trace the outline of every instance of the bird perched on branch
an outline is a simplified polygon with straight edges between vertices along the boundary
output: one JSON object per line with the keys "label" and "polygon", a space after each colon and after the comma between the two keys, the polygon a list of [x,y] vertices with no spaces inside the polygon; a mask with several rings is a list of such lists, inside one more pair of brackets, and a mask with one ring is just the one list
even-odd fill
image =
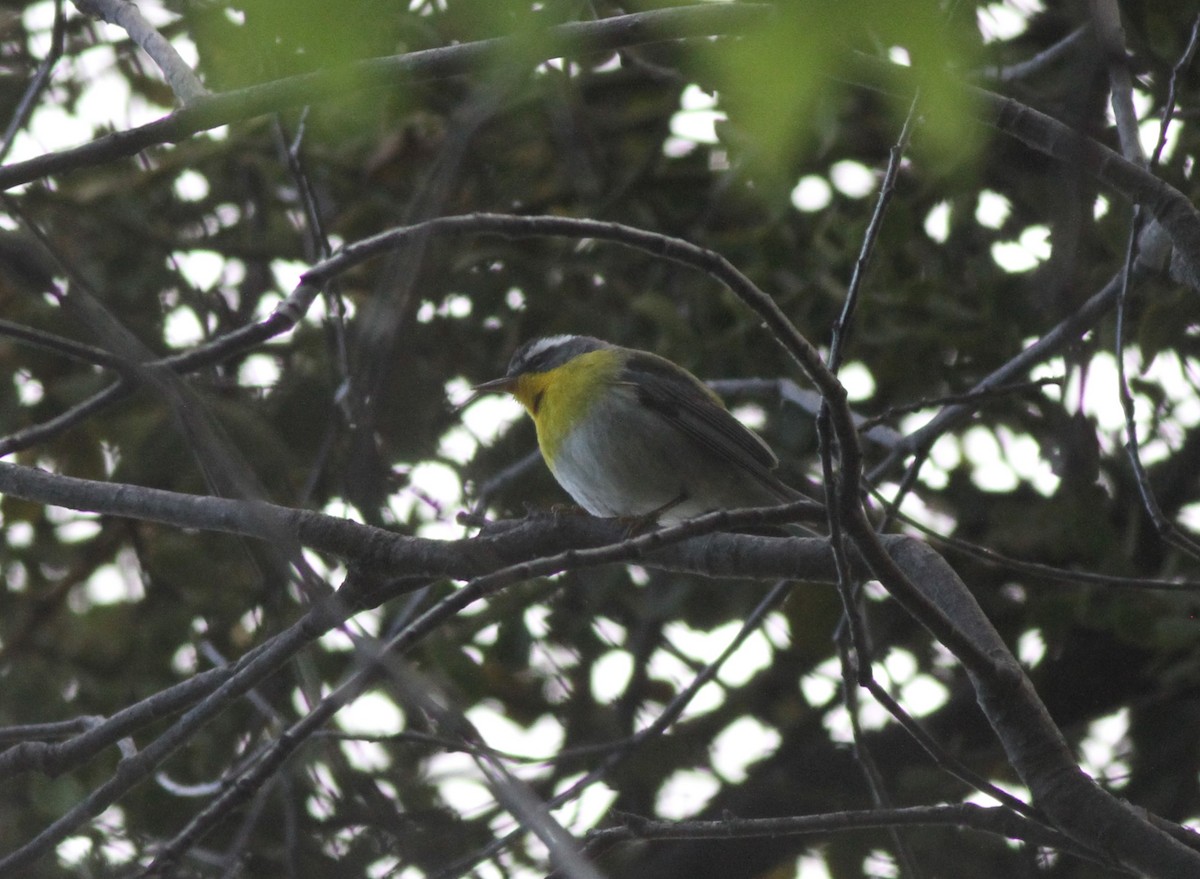
{"label": "bird perched on branch", "polygon": [[802,494],[781,482],[772,472],[779,462],[767,443],[728,412],[720,398],[693,375],[665,358],[643,351],[620,347],[589,336],[561,335],[531,340],[514,353],[505,376],[474,387],[477,394],[499,391],[511,394],[526,408],[535,423],[540,450],[554,477],[579,505],[595,516],[655,519],[665,525],[713,510],[774,506],[804,499]]}

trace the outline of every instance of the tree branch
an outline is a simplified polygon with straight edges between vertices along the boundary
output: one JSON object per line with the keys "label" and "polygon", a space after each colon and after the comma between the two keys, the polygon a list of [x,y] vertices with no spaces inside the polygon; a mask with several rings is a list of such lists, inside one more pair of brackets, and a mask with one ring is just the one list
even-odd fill
{"label": "tree branch", "polygon": [[[101,137],[89,143],[0,168],[0,189],[7,189],[50,175],[132,156],[146,148],[181,141],[204,130],[303,105],[342,98],[348,78],[361,90],[394,88],[399,84],[485,71],[492,61],[533,45],[527,38],[503,37],[425,50],[397,56],[368,59],[342,67],[282,79],[221,94],[197,97],[189,104],[152,123]],[[769,5],[740,4],[710,4],[649,11],[588,22],[575,22],[549,27],[540,36],[533,62],[569,55],[603,52],[661,41],[738,33],[770,13]]]}
{"label": "tree branch", "polygon": [[93,16],[124,29],[138,46],[152,59],[162,72],[167,83],[182,105],[187,106],[206,96],[208,92],[194,73],[171,44],[141,13],[137,6],[124,0],[75,0],[76,6],[85,14]]}

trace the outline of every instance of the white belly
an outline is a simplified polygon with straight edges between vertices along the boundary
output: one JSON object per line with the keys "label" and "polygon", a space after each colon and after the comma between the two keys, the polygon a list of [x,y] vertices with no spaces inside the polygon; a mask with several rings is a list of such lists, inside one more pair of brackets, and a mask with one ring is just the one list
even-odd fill
{"label": "white belly", "polygon": [[551,469],[556,479],[578,504],[593,515],[605,517],[636,517],[660,511],[659,522],[670,523],[716,509],[771,505],[782,501],[778,495],[733,462],[719,460],[656,413],[630,397],[618,406],[606,401],[596,405],[558,447]]}

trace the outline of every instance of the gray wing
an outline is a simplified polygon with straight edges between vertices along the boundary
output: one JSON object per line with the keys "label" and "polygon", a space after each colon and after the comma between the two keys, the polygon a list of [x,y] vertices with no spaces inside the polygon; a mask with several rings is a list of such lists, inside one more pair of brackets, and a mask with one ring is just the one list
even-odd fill
{"label": "gray wing", "polygon": [[658,413],[694,442],[769,483],[779,482],[770,472],[778,465],[778,459],[768,445],[755,433],[740,423],[724,406],[720,398],[696,378],[657,355],[639,351],[630,356],[621,377],[622,382],[633,388],[642,404]]}

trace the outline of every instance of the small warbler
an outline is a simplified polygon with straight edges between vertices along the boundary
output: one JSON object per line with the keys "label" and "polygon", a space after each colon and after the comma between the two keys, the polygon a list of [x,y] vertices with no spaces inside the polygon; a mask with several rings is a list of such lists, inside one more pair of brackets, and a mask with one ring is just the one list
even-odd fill
{"label": "small warbler", "polygon": [[771,506],[799,500],[804,496],[779,480],[772,472],[779,462],[767,443],[730,414],[719,397],[688,371],[655,354],[617,346],[588,336],[561,335],[531,340],[514,353],[505,376],[474,387],[477,394],[499,391],[513,395],[534,419],[540,451],[556,480],[580,506],[595,516],[655,519],[666,524],[718,509]]}

